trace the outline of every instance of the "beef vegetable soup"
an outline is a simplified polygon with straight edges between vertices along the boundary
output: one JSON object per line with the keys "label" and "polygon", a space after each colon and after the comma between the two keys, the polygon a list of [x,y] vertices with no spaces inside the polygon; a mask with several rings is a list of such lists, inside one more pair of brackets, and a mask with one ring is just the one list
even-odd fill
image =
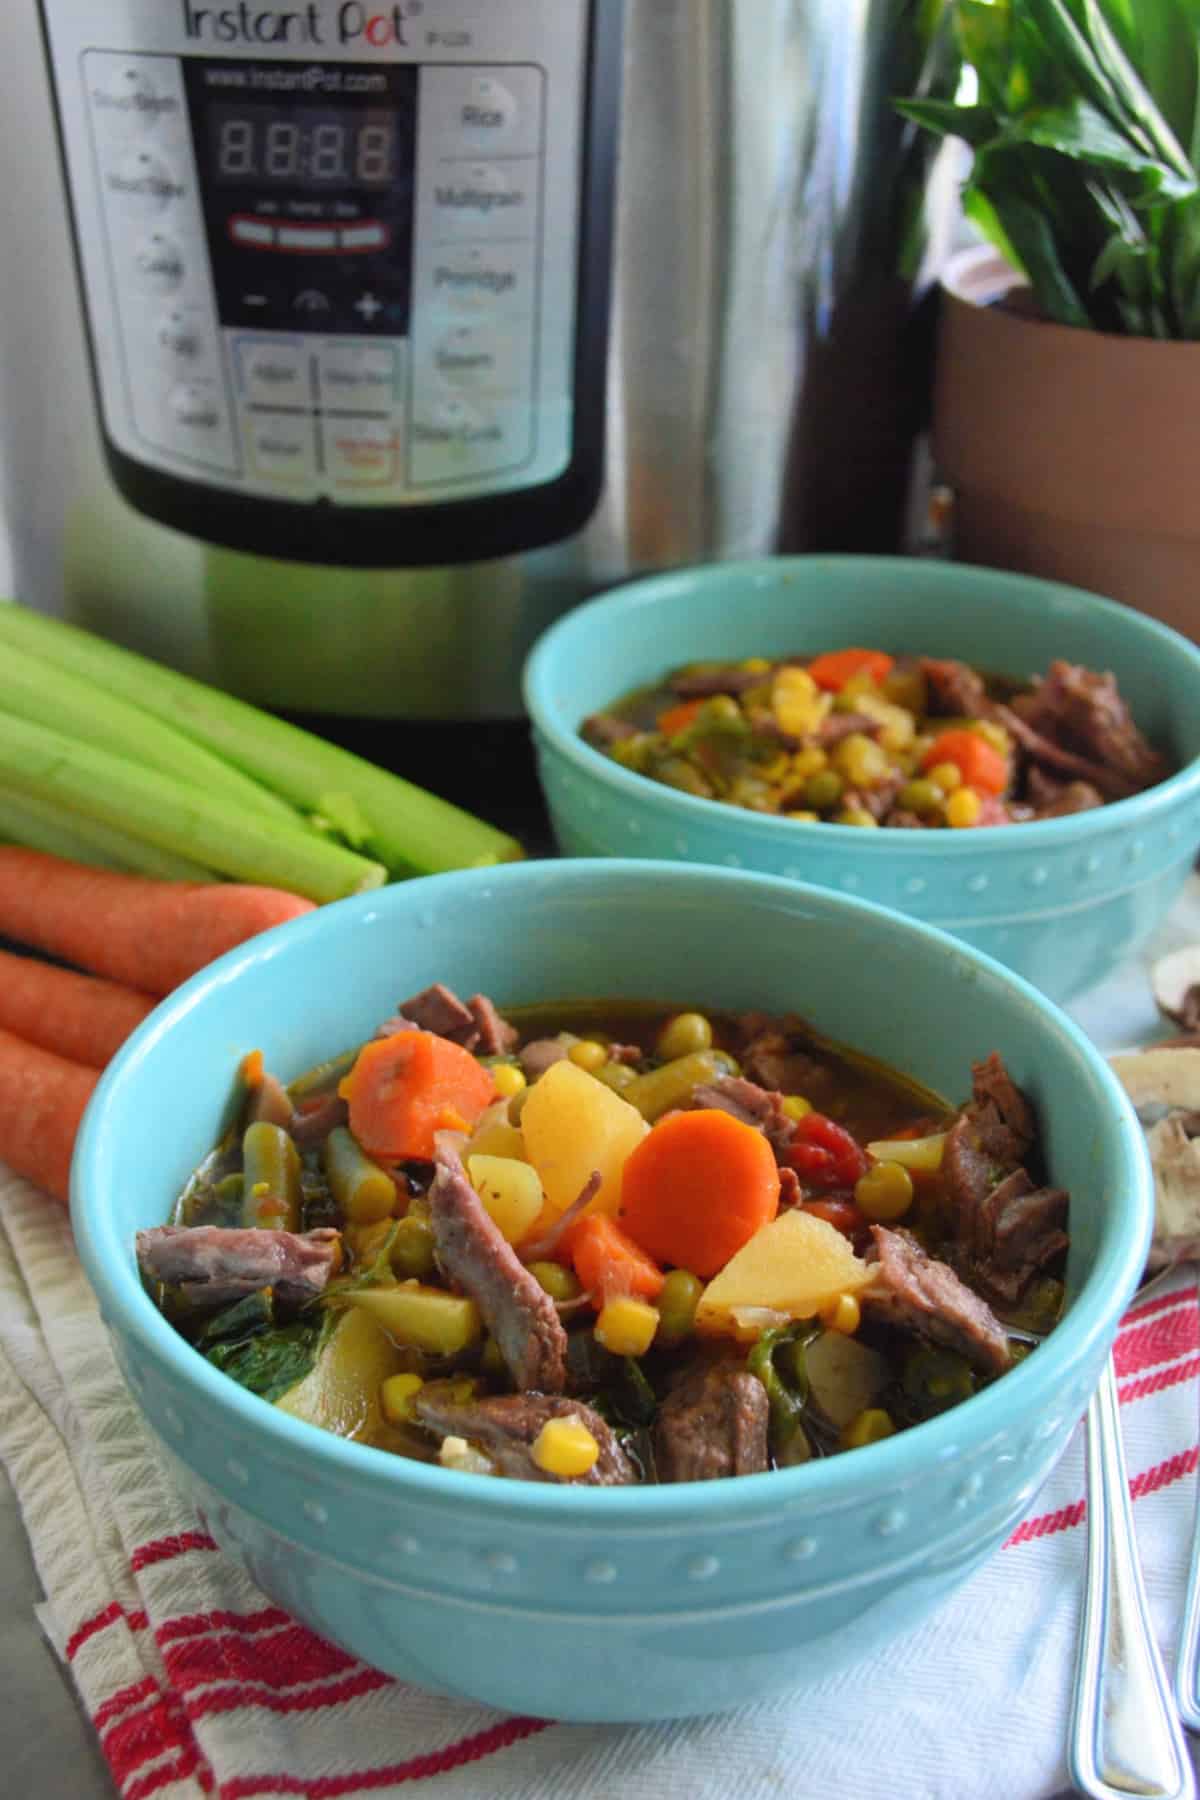
{"label": "beef vegetable soup", "polygon": [[1169,762],[1143,737],[1111,675],[1056,660],[1045,677],[1025,684],[982,673],[959,661],[849,648],[818,655],[685,665],[583,721],[582,736],[623,766],[687,793],[797,820],[871,827],[954,828],[1024,822],[1088,810],[1154,785],[1170,772]]}
{"label": "beef vegetable soup", "polygon": [[361,1442],[456,1469],[545,1482],[609,1485],[739,1476],[846,1452],[917,1424],[999,1379],[1060,1314],[1068,1196],[1045,1180],[1034,1110],[994,1053],[972,1068],[970,1097],[955,1107],[894,1071],[818,1037],[798,1016],[735,1015],[619,1001],[515,1009],[505,1018],[488,999],[436,984],[402,1003],[369,1040],[283,1086],[254,1054],[239,1069],[238,1121],[190,1178],[167,1225],[137,1234],[142,1280],[167,1317],[211,1363],[267,1402]]}

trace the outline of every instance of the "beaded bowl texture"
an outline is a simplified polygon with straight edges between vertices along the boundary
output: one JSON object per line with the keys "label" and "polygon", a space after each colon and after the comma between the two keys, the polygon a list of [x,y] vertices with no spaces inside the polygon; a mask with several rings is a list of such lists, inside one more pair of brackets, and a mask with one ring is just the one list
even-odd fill
{"label": "beaded bowl texture", "polygon": [[[524,688],[544,794],[557,843],[566,855],[643,856],[758,870],[872,899],[951,932],[1017,970],[1060,1003],[1095,983],[1146,939],[1172,905],[1200,849],[1200,648],[1141,613],[1075,588],[978,567],[916,559],[809,556],[716,564],[633,581],[570,612],[541,638],[527,661]],[[679,791],[627,770],[580,738],[582,720],[686,661],[816,651],[851,645],[961,659],[984,671],[1024,678],[1045,672],[1056,657],[1114,674],[1142,730],[1173,755],[1177,773],[1140,795],[1071,817],[965,830],[875,830],[761,814]]]}
{"label": "beaded bowl texture", "polygon": [[[322,908],[232,951],[162,1003],[106,1070],[83,1124],[72,1174],[72,1213],[78,1246],[133,1396],[214,1534],[275,1602],[368,1662],[423,1686],[550,1718],[630,1721],[726,1710],[885,1648],[1001,1546],[1061,1453],[1085,1405],[1144,1263],[1153,1215],[1149,1167],[1136,1117],[1104,1061],[1074,1024],[1030,986],[970,947],[875,905],[793,881],[680,863],[564,858],[414,880]],[[785,1471],[670,1486],[604,1489],[527,1484],[415,1463],[326,1433],[254,1397],[209,1364],[169,1327],[140,1284],[133,1251],[135,1231],[164,1221],[185,1178],[221,1133],[241,1057],[254,1048],[285,1079],[370,1035],[399,997],[437,979],[504,1004],[601,996],[736,1009],[799,1010],[826,1034],[906,1072],[956,1102],[968,1097],[971,1062],[997,1049],[1039,1110],[1050,1177],[1073,1194],[1067,1311],[1048,1340],[998,1382],[940,1417],[874,1445]]]}

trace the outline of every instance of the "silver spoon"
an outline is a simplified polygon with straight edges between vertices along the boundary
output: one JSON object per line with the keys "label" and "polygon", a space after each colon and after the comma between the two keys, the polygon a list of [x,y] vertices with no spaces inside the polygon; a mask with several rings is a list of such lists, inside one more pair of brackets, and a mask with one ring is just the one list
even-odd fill
{"label": "silver spoon", "polygon": [[1086,1427],[1087,1573],[1068,1742],[1068,1764],[1074,1785],[1092,1800],[1127,1800],[1130,1795],[1155,1800],[1193,1800],[1195,1788],[1192,1766],[1151,1626],[1137,1551],[1119,1417],[1115,1370],[1110,1356],[1088,1409]]}

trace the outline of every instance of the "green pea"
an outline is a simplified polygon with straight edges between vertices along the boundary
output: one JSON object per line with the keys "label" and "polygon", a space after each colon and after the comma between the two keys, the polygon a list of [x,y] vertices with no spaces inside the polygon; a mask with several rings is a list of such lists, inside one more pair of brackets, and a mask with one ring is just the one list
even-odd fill
{"label": "green pea", "polygon": [[551,1298],[557,1302],[565,1302],[577,1298],[582,1290],[579,1281],[571,1270],[556,1260],[534,1261],[528,1265],[529,1271]]}
{"label": "green pea", "polygon": [[398,1222],[390,1253],[392,1267],[401,1278],[427,1279],[435,1270],[435,1241],[432,1227],[428,1219],[410,1213]]}
{"label": "green pea", "polygon": [[661,1318],[656,1338],[659,1344],[677,1343],[690,1334],[693,1328],[696,1310],[704,1285],[700,1279],[686,1269],[674,1269],[667,1274],[657,1299],[657,1307]]}
{"label": "green pea", "polygon": [[824,769],[810,776],[804,784],[802,792],[805,806],[816,811],[828,810],[839,802],[844,791],[844,781],[838,773],[831,769]]}
{"label": "green pea", "polygon": [[685,1012],[676,1015],[665,1022],[659,1034],[656,1047],[658,1056],[665,1061],[710,1049],[713,1041],[712,1027],[708,1019],[698,1012]]}
{"label": "green pea", "polygon": [[935,812],[942,806],[945,796],[943,790],[933,781],[923,778],[915,778],[907,783],[899,792],[897,798],[898,806],[919,816]]}
{"label": "green pea", "polygon": [[903,1217],[912,1205],[914,1190],[912,1179],[908,1169],[898,1162],[883,1160],[872,1166],[855,1184],[854,1195],[859,1209],[868,1220],[879,1223],[888,1223]]}

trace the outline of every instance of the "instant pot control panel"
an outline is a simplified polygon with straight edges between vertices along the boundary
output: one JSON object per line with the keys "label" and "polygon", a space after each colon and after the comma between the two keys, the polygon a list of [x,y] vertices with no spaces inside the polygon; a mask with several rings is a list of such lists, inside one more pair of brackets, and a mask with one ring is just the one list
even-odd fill
{"label": "instant pot control panel", "polygon": [[496,556],[569,535],[592,511],[600,489],[620,0],[413,0],[391,7],[323,0],[288,8],[150,0],[43,0],[43,15],[102,424],[114,479],[135,506],[196,536],[272,555],[347,564],[429,564]]}

